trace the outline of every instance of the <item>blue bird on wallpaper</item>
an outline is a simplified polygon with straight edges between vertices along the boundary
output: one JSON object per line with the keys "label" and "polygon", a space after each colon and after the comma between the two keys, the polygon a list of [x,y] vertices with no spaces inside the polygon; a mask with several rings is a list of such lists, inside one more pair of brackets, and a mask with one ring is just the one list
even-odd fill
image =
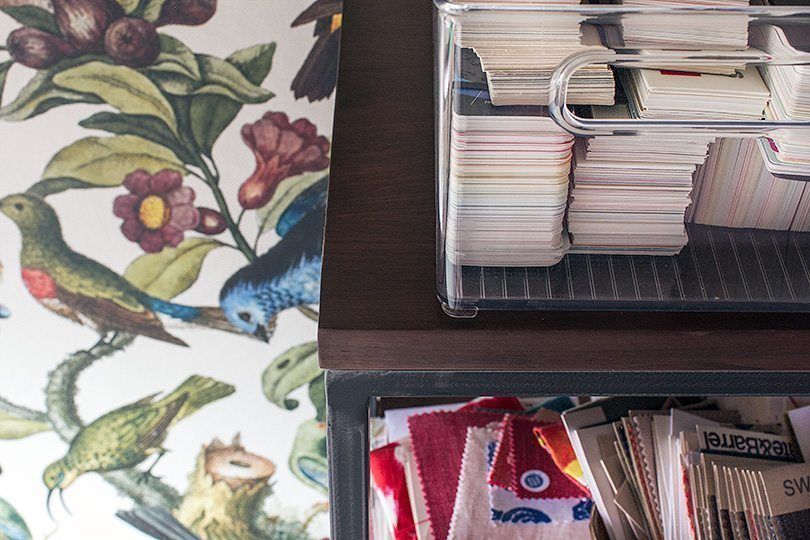
{"label": "blue bird on wallpaper", "polygon": [[324,178],[303,192],[283,213],[276,227],[276,231],[281,238],[279,242],[249,265],[236,272],[224,285],[220,294],[220,307],[230,322],[243,331],[266,341],[268,337],[268,329],[273,323],[276,316],[283,310],[319,302],[323,235],[326,207],[327,179]]}

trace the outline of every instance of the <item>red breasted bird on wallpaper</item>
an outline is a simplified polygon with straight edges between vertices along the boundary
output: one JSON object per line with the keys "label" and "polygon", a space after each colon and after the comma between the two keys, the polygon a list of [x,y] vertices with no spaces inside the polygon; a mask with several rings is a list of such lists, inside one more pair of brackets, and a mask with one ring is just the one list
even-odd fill
{"label": "red breasted bird on wallpaper", "polygon": [[228,331],[239,332],[226,321],[221,309],[185,306],[156,298],[138,289],[121,276],[94,260],[72,250],[64,240],[58,216],[51,206],[41,198],[30,194],[14,194],[0,200],[0,211],[14,221],[22,234],[22,250],[21,255],[23,280],[30,293],[42,306],[63,317],[96,330],[103,340],[111,333],[124,331],[179,345],[186,345],[183,341],[167,332],[156,313],[161,313],[177,320]]}
{"label": "red breasted bird on wallpaper", "polygon": [[316,21],[314,33],[317,40],[302,66],[293,81],[291,87],[297,100],[305,96],[312,102],[327,98],[334,92],[337,79],[338,60],[342,21],[342,0],[317,0],[294,20],[291,26],[296,27]]}

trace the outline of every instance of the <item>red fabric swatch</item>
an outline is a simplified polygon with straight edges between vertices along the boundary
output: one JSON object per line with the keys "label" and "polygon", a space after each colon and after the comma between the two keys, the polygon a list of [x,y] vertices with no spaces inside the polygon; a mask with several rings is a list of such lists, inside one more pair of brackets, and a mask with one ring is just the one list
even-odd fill
{"label": "red fabric swatch", "polygon": [[471,401],[458,410],[463,411],[473,409],[483,409],[521,412],[525,410],[518,398],[514,397],[484,397]]}
{"label": "red fabric swatch", "polygon": [[539,427],[534,427],[533,430],[535,436],[543,448],[548,451],[550,455],[560,470],[570,478],[586,489],[581,468],[572,446],[565,427],[562,422]]}
{"label": "red fabric swatch", "polygon": [[392,443],[371,452],[369,462],[371,478],[374,485],[393,506],[395,523],[392,524],[395,540],[415,540],[417,536],[408,490],[404,465],[396,456],[397,447],[401,446],[397,443]]}
{"label": "red fabric swatch", "polygon": [[518,497],[526,499],[539,498],[547,499],[588,497],[590,495],[584,488],[561,471],[549,453],[538,444],[534,434],[534,428],[543,426],[527,416],[508,415],[504,418],[503,432],[510,442],[509,452],[507,461],[510,467],[510,488]]}
{"label": "red fabric swatch", "polygon": [[509,462],[509,458],[512,452],[512,430],[505,430],[506,424],[506,419],[514,415],[505,415],[500,430],[501,435],[493,460],[488,479],[488,484],[499,487],[504,489],[511,490],[512,480],[512,467]]}
{"label": "red fabric swatch", "polygon": [[408,420],[411,440],[432,533],[437,540],[447,538],[455,500],[468,427],[483,427],[491,423],[500,421],[504,415],[498,413],[470,410],[450,412],[435,412],[411,416]]}

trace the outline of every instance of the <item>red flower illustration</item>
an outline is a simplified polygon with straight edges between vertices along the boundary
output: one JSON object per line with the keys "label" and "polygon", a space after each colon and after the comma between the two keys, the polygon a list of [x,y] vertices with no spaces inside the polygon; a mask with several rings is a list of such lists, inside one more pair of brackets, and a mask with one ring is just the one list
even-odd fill
{"label": "red flower illustration", "polygon": [[139,244],[143,250],[149,253],[159,252],[166,246],[177,247],[183,239],[185,231],[194,229],[199,224],[200,216],[198,209],[193,206],[195,194],[191,188],[182,185],[183,179],[181,173],[170,170],[162,170],[153,176],[143,170],[138,170],[128,174],[123,185],[131,192],[116,198],[114,202],[114,214],[124,220],[121,229],[126,238]]}
{"label": "red flower illustration", "polygon": [[317,127],[304,117],[291,123],[286,114],[278,112],[268,112],[258,122],[246,125],[242,129],[243,140],[252,150],[256,159],[256,170],[241,187],[239,193],[239,201],[243,208],[248,209],[260,208],[269,202],[278,185],[283,179],[306,172],[319,171],[328,168],[330,161],[328,155],[330,148],[330,143],[326,137],[317,135]]}

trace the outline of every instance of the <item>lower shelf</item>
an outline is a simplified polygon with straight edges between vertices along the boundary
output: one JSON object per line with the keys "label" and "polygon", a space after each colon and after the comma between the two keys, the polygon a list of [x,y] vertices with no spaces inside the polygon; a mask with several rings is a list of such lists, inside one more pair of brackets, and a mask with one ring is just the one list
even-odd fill
{"label": "lower shelf", "polygon": [[570,254],[554,267],[542,268],[473,267],[449,267],[444,284],[440,280],[439,295],[447,312],[455,316],[471,316],[479,309],[538,310],[610,310],[810,312],[810,233],[723,228],[690,224],[687,228],[690,242],[678,255],[673,257]]}

